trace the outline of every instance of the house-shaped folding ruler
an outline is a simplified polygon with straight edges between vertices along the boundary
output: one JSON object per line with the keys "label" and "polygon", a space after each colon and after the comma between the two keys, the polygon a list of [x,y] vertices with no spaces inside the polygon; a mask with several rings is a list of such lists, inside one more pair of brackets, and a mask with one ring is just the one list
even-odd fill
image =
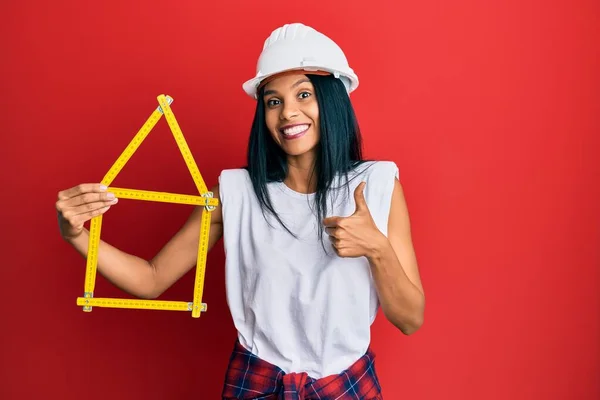
{"label": "house-shaped folding ruler", "polygon": [[[102,214],[91,219],[90,224],[89,248],[87,256],[84,289],[84,297],[77,297],[77,305],[83,307],[84,312],[91,312],[93,307],[165,310],[178,311],[191,311],[192,317],[199,318],[202,311],[206,311],[207,306],[202,300],[211,214],[218,204],[218,199],[213,198],[213,193],[208,191],[180,128],[170,107],[173,100],[170,96],[161,95],[157,97],[159,106],[151,115],[110,169],[102,181],[103,185],[107,186],[109,191],[118,198],[204,206],[201,221],[199,228],[200,235],[193,295],[192,301],[173,301],[138,299],[112,298],[102,298],[94,297],[94,293],[100,237],[102,222]],[[110,187],[110,185],[162,116],[164,115],[197,188],[200,196]]]}

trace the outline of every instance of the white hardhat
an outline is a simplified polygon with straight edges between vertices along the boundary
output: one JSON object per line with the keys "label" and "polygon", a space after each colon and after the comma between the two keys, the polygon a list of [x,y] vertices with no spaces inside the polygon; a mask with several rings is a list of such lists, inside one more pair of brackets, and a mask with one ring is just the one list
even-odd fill
{"label": "white hardhat", "polygon": [[245,92],[253,98],[257,99],[257,90],[263,81],[268,78],[280,73],[293,70],[301,70],[309,72],[324,72],[333,74],[336,78],[340,78],[344,84],[348,93],[356,89],[359,83],[358,78],[349,65],[345,55],[340,47],[328,37],[312,28],[300,23],[293,23],[284,25],[274,30],[264,43],[263,50],[258,59],[255,77],[247,81],[242,85]]}

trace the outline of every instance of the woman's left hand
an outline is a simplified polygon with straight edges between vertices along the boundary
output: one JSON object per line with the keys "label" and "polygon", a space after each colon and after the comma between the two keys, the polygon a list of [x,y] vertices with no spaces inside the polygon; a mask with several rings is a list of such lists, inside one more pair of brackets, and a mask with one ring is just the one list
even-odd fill
{"label": "woman's left hand", "polygon": [[341,257],[359,257],[363,256],[368,257],[376,250],[385,237],[382,232],[378,229],[373,219],[369,210],[363,193],[366,182],[361,182],[357,187],[354,193],[356,208],[355,212],[351,215],[347,217],[340,217],[336,216],[323,219],[323,224],[337,254]]}

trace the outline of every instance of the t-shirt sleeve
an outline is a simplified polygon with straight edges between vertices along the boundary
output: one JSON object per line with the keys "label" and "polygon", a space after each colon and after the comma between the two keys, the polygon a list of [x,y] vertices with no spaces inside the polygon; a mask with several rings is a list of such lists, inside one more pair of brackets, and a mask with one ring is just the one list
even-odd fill
{"label": "t-shirt sleeve", "polygon": [[239,217],[240,208],[239,204],[244,195],[243,190],[244,186],[240,184],[242,177],[242,171],[233,169],[228,169],[222,171],[218,178],[219,186],[219,195],[221,204],[222,214],[224,225],[229,225],[230,220],[234,220]]}
{"label": "t-shirt sleeve", "polygon": [[244,200],[247,195],[245,180],[245,171],[241,169],[228,169],[222,171],[218,177],[219,185],[219,195],[221,203],[221,207],[223,224],[223,241],[226,254],[232,246],[238,246],[240,238],[239,222],[242,217]]}
{"label": "t-shirt sleeve", "polygon": [[382,233],[387,236],[389,215],[391,208],[391,202],[396,179],[400,178],[399,173],[399,169],[394,161],[380,161],[372,169],[368,176],[367,183],[365,189],[365,196],[369,210],[376,224]]}

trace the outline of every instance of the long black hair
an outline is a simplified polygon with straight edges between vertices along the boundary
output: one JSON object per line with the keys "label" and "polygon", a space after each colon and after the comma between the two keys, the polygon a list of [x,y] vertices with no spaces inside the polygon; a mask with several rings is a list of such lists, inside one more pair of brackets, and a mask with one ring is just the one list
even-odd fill
{"label": "long black hair", "polygon": [[[314,198],[314,208],[319,229],[319,236],[322,240],[323,228],[321,221],[326,215],[328,207],[327,202],[336,178],[343,177],[344,185],[348,190],[348,173],[366,161],[362,157],[362,139],[357,119],[345,87],[341,80],[330,75],[326,76],[307,74],[313,85],[319,109],[320,127],[320,139],[317,145],[317,153],[311,178],[316,177],[316,192]],[[273,207],[266,185],[271,182],[283,182],[288,173],[287,155],[273,139],[267,128],[265,120],[264,86],[259,92],[247,150],[247,170],[264,214],[265,210],[272,214],[291,235],[296,236],[282,221]]]}

